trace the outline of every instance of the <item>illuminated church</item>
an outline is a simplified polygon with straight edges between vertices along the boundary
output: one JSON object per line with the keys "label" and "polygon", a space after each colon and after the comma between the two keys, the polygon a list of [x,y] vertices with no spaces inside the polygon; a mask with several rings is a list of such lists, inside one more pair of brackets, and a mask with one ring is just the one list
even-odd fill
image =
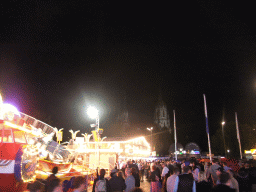
{"label": "illuminated church", "polygon": [[158,103],[157,103],[154,116],[154,122],[158,127],[160,130],[164,128],[169,129],[167,130],[171,131],[170,120],[170,119],[166,104],[165,103],[162,98],[161,94],[160,93],[159,98]]}

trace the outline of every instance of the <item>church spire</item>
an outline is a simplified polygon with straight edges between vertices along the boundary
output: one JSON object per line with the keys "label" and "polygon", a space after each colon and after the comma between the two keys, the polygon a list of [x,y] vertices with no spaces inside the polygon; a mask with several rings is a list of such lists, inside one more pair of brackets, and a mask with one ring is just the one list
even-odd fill
{"label": "church spire", "polygon": [[155,110],[155,114],[154,121],[157,126],[161,129],[165,127],[165,128],[170,129],[171,125],[170,127],[170,121],[169,114],[167,110],[167,107],[164,101],[163,100],[161,89],[159,89],[159,93],[158,102]]}

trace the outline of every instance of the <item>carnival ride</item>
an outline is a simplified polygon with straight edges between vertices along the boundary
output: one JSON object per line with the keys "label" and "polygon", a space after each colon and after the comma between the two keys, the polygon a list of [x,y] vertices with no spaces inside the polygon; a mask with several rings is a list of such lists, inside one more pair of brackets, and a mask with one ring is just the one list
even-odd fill
{"label": "carnival ride", "polygon": [[[86,175],[90,177],[96,174],[96,170],[103,168],[109,170],[113,169],[116,162],[120,159],[132,159],[138,157],[149,157],[151,149],[149,144],[144,137],[133,138],[126,141],[122,140],[99,138],[104,129],[98,129],[90,134],[81,134],[85,137],[75,137],[79,131],[72,132],[73,130],[68,131],[72,134],[72,139],[65,145],[60,143],[62,136],[62,131],[26,114],[19,112],[16,108],[11,105],[3,103],[1,95],[0,96],[0,182],[0,191],[22,191],[17,184],[31,182],[36,179],[46,179],[51,173],[53,167],[57,166],[59,170],[57,177],[65,179],[80,175]],[[59,143],[53,140],[55,133]]]}
{"label": "carnival ride", "polygon": [[[71,167],[71,163],[68,163],[68,159],[72,156],[68,150],[54,141],[52,139],[55,133],[54,128],[32,117],[20,112],[12,105],[3,103],[1,95],[0,96],[0,182],[1,180],[0,191],[21,191],[18,184],[30,182],[35,180],[37,176],[37,171],[43,171],[47,173],[50,172],[52,167],[46,166],[57,161],[59,161],[60,172],[66,171],[70,171]],[[42,161],[47,157],[53,161]],[[63,165],[65,161],[66,165]]]}

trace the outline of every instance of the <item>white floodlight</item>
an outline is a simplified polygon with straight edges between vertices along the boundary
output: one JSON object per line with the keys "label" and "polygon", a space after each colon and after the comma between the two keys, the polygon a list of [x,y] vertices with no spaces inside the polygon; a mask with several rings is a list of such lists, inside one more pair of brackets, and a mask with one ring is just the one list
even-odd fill
{"label": "white floodlight", "polygon": [[87,110],[87,114],[88,114],[90,118],[94,119],[98,117],[98,111],[95,107],[91,107],[91,105]]}

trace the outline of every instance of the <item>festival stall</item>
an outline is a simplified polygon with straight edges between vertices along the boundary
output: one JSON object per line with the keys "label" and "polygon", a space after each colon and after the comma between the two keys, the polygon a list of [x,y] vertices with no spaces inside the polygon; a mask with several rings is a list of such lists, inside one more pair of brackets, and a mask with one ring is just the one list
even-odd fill
{"label": "festival stall", "polygon": [[122,159],[134,159],[149,158],[151,150],[149,144],[144,137],[139,137],[137,138],[128,139],[122,138],[106,138],[105,140],[101,140],[97,142],[84,142],[76,143],[75,141],[73,145],[68,145],[67,148],[70,151],[77,153],[76,158],[74,162],[74,167],[81,166],[89,168],[87,169],[92,169],[103,168],[109,170],[114,169],[115,163]]}

